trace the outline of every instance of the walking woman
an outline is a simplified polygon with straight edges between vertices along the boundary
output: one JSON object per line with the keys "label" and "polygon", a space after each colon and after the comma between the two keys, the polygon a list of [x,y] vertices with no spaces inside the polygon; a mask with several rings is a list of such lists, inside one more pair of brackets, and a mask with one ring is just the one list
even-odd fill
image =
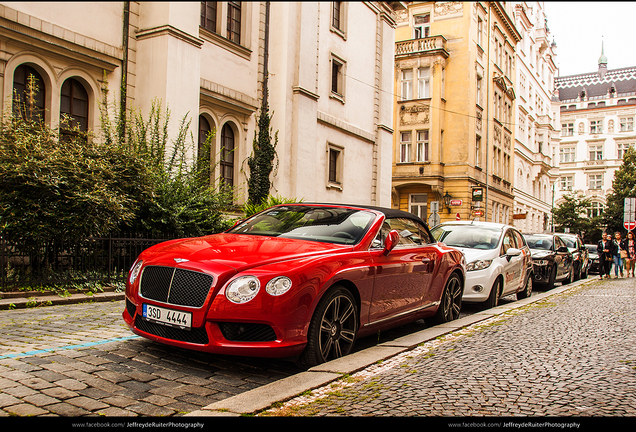
{"label": "walking woman", "polygon": [[600,277],[602,280],[604,275],[606,278],[610,278],[610,274],[613,258],[613,254],[615,247],[614,243],[611,239],[611,235],[607,233],[602,233],[602,239],[598,242],[597,247],[600,263]]}
{"label": "walking woman", "polygon": [[633,231],[628,231],[627,234],[626,239],[623,240],[621,249],[626,251],[626,257],[624,258],[626,274],[629,278],[631,272],[631,277],[634,277],[635,268],[636,264],[636,243],[635,236]]}

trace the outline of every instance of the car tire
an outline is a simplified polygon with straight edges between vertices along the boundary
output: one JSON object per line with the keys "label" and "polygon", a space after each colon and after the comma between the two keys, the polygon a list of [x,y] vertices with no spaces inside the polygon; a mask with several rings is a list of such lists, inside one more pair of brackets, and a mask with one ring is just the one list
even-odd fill
{"label": "car tire", "polygon": [[463,288],[461,280],[457,273],[453,273],[449,278],[444,289],[440,303],[440,304],[435,315],[425,321],[429,324],[434,325],[446,323],[459,318],[461,311]]}
{"label": "car tire", "polygon": [[[580,264],[578,267],[577,265],[575,269],[574,270],[573,281],[576,281],[580,279],[581,277],[581,269]],[[572,281],[568,282],[569,283]]]}
{"label": "car tire", "polygon": [[564,285],[569,284],[572,282],[574,269],[572,267],[570,271],[570,272],[567,278],[562,281],[563,286]]}
{"label": "car tire", "polygon": [[527,298],[531,296],[532,290],[533,289],[532,274],[529,274],[526,280],[525,284],[524,289],[516,294],[517,300],[519,300]]}
{"label": "car tire", "polygon": [[357,303],[350,291],[344,287],[336,285],[325,294],[318,304],[310,322],[307,338],[307,344],[299,360],[302,366],[312,367],[330,360],[344,356],[350,353],[355,342],[359,323],[359,316]]}
{"label": "car tire", "polygon": [[581,277],[582,279],[586,279],[588,278],[589,270],[589,264],[588,266],[582,274]]}
{"label": "car tire", "polygon": [[549,280],[546,287],[546,290],[550,290],[554,288],[556,279],[556,275],[557,271],[556,264],[552,269]]}
{"label": "car tire", "polygon": [[501,292],[501,278],[498,277],[492,287],[488,298],[483,304],[484,309],[489,309],[497,306],[498,305],[500,290]]}

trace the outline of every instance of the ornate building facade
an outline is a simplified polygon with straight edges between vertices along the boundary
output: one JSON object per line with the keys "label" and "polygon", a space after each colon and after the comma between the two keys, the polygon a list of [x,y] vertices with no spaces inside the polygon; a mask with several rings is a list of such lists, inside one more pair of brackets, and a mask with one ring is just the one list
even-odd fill
{"label": "ornate building facade", "polygon": [[111,104],[137,110],[146,117],[154,101],[171,110],[169,133],[175,138],[182,116],[189,115],[194,140],[215,131],[211,154],[211,181],[228,183],[237,189],[237,205],[247,200],[246,159],[251,153],[265,74],[268,78],[272,131],[278,132],[277,163],[272,194],[309,201],[347,202],[390,206],[392,148],[394,17],[392,7],[384,2],[0,2],[0,90],[5,110],[15,90],[24,91],[27,76],[35,76],[40,90],[39,104],[46,122],[56,128],[62,115],[71,115],[84,130],[100,130],[100,103],[106,98]]}
{"label": "ornate building facade", "polygon": [[546,16],[541,2],[517,2],[515,6],[515,23],[522,37],[518,45],[516,63],[517,101],[514,120],[516,130],[515,139],[514,172],[514,207],[513,224],[524,233],[542,232],[550,229],[553,200],[553,187],[558,177],[558,165],[554,159],[559,147],[558,104],[553,106],[554,79],[558,72],[555,62],[555,44],[548,39],[550,35]]}
{"label": "ornate building facade", "polygon": [[592,203],[588,216],[593,217],[602,213],[606,203],[606,196],[612,192],[612,184],[614,173],[621,165],[623,156],[628,147],[636,146],[636,132],[634,125],[636,114],[636,66],[618,69],[608,69],[608,62],[601,45],[601,55],[598,62],[598,71],[568,76],[557,77],[555,81],[560,107],[560,141],[558,158],[559,168],[559,177],[556,189],[556,204],[558,205],[564,195],[570,193],[578,193],[590,198]]}
{"label": "ornate building facade", "polygon": [[397,99],[394,115],[393,207],[413,212],[426,219],[431,216],[431,206],[439,205],[439,221],[477,218],[483,220],[509,223],[512,217],[513,201],[514,114],[517,96],[515,69],[516,46],[521,37],[514,24],[512,5],[507,2],[404,2],[404,9],[397,9],[395,72],[395,92]]}

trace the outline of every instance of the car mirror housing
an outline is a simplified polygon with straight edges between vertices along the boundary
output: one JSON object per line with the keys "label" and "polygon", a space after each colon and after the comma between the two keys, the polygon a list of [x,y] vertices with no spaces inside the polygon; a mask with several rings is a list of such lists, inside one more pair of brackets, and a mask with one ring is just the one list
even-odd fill
{"label": "car mirror housing", "polygon": [[391,230],[388,234],[386,239],[385,242],[384,255],[388,255],[395,247],[399,242],[399,233],[395,230]]}
{"label": "car mirror housing", "polygon": [[557,251],[558,252],[562,253],[569,252],[569,250],[566,246],[562,246],[558,248]]}
{"label": "car mirror housing", "polygon": [[507,256],[518,256],[522,253],[520,249],[516,248],[509,248],[506,253]]}

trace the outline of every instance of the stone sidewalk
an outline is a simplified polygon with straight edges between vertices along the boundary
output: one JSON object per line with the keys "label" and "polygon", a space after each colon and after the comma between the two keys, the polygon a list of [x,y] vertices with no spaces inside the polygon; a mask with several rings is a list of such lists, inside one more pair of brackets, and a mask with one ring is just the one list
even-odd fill
{"label": "stone sidewalk", "polygon": [[[516,308],[435,339],[357,372],[352,373],[290,400],[282,400],[271,408],[256,413],[261,416],[287,416],[342,417],[365,416],[385,417],[400,416],[441,416],[449,419],[467,417],[538,417],[571,418],[614,417],[636,417],[636,279],[590,280],[557,288],[539,301]],[[220,403],[229,405],[229,399]]]}

